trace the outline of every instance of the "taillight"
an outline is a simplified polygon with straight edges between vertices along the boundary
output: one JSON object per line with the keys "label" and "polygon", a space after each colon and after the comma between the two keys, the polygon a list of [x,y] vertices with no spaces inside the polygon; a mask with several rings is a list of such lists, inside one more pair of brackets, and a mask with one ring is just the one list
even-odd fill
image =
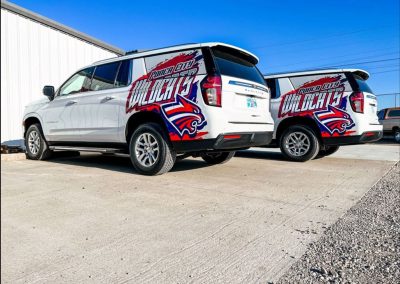
{"label": "taillight", "polygon": [[350,99],[350,103],[353,111],[359,113],[364,113],[364,94],[361,92],[355,92],[351,94],[349,98]]}
{"label": "taillight", "polygon": [[221,107],[221,102],[222,84],[221,77],[218,75],[209,75],[205,77],[201,83],[201,88],[204,101],[207,105]]}

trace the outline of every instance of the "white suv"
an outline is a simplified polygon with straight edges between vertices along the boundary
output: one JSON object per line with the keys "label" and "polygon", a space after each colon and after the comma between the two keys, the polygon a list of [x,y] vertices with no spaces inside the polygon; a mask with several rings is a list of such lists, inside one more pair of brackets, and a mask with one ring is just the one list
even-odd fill
{"label": "white suv", "polygon": [[275,128],[273,144],[278,144],[282,152],[288,159],[296,161],[306,161],[317,156],[326,156],[332,154],[338,150],[340,145],[347,145],[371,142],[381,139],[383,132],[376,113],[377,107],[376,97],[365,81],[369,78],[368,72],[358,69],[326,69],[269,75],[264,77],[271,91],[271,110],[275,123]]}
{"label": "white suv", "polygon": [[54,150],[66,150],[104,152],[122,152],[129,153],[134,166],[139,173],[152,175],[165,173],[171,169],[176,159],[188,156],[200,156],[208,163],[222,163],[233,157],[235,150],[267,144],[272,140],[273,120],[269,111],[269,93],[261,74],[256,66],[259,58],[244,50],[230,45],[219,43],[206,43],[183,45],[135,53],[98,62],[75,73],[55,91],[53,86],[45,86],[42,93],[49,98],[27,105],[23,119],[25,140],[28,159],[47,159]]}

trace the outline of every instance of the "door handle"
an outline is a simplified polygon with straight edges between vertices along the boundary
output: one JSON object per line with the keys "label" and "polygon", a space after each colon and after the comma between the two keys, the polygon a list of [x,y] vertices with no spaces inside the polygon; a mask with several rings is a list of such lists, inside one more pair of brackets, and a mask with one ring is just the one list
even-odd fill
{"label": "door handle", "polygon": [[104,103],[111,100],[115,99],[115,97],[113,96],[108,96],[104,97],[102,100],[101,98],[101,103]]}
{"label": "door handle", "polygon": [[72,101],[68,101],[66,104],[66,106],[70,106],[75,104],[78,102],[74,100],[70,100]]}

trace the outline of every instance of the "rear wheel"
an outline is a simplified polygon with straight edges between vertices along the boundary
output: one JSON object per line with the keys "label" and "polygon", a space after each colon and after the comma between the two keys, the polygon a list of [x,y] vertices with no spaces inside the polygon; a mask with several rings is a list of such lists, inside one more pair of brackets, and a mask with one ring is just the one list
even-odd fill
{"label": "rear wheel", "polygon": [[139,126],[134,132],[131,137],[129,147],[131,160],[136,170],[140,173],[146,175],[159,175],[168,172],[174,165],[176,158],[176,153],[172,148],[162,128],[157,123],[148,123]]}
{"label": "rear wheel", "polygon": [[328,156],[333,154],[338,151],[339,147],[340,146],[325,146],[325,149],[321,149],[318,154],[318,156],[324,157],[322,156]]}
{"label": "rear wheel", "polygon": [[318,153],[320,148],[320,144],[318,139],[314,131],[310,127],[303,125],[297,125],[295,126],[291,126],[285,130],[281,136],[280,141],[280,148],[285,157],[293,161],[303,162],[314,158]]}
{"label": "rear wheel", "polygon": [[395,129],[394,132],[394,138],[396,142],[400,143],[400,129]]}
{"label": "rear wheel", "polygon": [[46,160],[51,156],[52,152],[49,148],[45,139],[42,133],[42,130],[40,124],[34,124],[30,126],[26,132],[25,136],[26,158],[34,160]]}
{"label": "rear wheel", "polygon": [[210,164],[222,164],[227,162],[235,155],[235,151],[231,151],[233,152],[206,152],[201,154],[202,159],[206,162]]}

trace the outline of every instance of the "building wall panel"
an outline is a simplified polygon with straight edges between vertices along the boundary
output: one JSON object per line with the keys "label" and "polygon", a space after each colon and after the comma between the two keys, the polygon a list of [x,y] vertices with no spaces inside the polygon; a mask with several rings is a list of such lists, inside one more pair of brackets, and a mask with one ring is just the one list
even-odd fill
{"label": "building wall panel", "polygon": [[99,60],[117,56],[112,52],[40,23],[2,8],[1,13],[1,142],[22,139],[22,118],[25,105],[34,100],[43,98],[42,89],[44,85],[52,85],[57,88],[71,75],[79,68]]}

